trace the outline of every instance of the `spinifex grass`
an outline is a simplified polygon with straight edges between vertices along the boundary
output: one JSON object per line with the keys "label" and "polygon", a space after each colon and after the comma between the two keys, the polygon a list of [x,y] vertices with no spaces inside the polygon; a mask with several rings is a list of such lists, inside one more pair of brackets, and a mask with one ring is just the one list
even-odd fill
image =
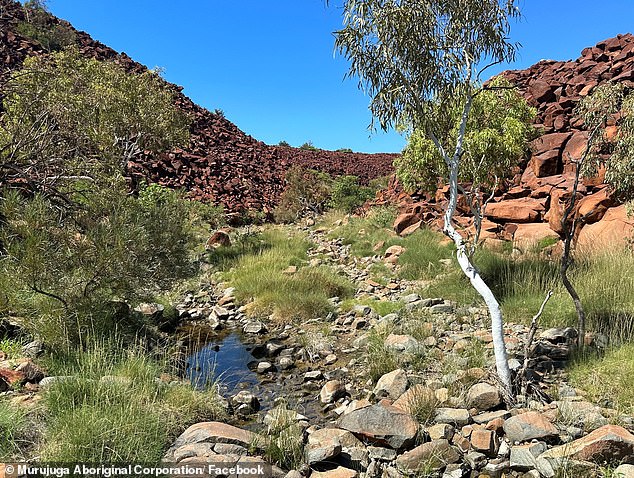
{"label": "spinifex grass", "polygon": [[50,374],[61,376],[44,394],[46,410],[46,430],[40,450],[42,459],[52,462],[88,462],[92,463],[121,462],[157,463],[172,440],[189,425],[201,420],[212,419],[223,414],[215,387],[206,392],[200,392],[185,384],[170,385],[157,379],[163,369],[161,362],[152,359],[139,348],[123,348],[118,342],[87,345],[85,351],[74,351],[47,358]]}

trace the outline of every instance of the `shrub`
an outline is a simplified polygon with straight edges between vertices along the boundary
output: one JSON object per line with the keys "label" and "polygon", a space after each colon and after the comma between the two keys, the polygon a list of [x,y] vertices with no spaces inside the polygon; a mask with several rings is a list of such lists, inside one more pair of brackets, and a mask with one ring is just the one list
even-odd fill
{"label": "shrub", "polygon": [[188,138],[189,120],[174,105],[174,93],[156,73],[149,71],[139,74],[132,74],[113,62],[103,62],[90,58],[84,58],[75,47],[43,57],[30,57],[25,60],[23,69],[13,74],[4,88],[3,114],[0,118],[0,182],[16,185],[22,190],[57,197],[58,206],[65,206],[67,191],[92,188],[92,183],[102,176],[111,177],[124,171],[129,159],[145,149],[157,151],[185,143]]}
{"label": "shrub", "polygon": [[345,175],[336,177],[333,181],[331,191],[331,196],[328,202],[329,207],[349,213],[352,212],[374,196],[374,192],[371,188],[360,185],[356,176]]}
{"label": "shrub", "polygon": [[289,147],[291,146],[287,141],[281,140],[278,144],[278,146]]}
{"label": "shrub", "polygon": [[26,21],[19,22],[16,28],[19,33],[39,43],[49,52],[61,50],[65,47],[75,44],[77,39],[74,30],[67,24],[55,20],[49,12],[44,1],[40,0],[29,0],[24,3],[24,8]]}
{"label": "shrub", "polygon": [[314,170],[304,169],[298,166],[292,166],[287,172],[285,177],[286,187],[280,198],[279,203],[274,212],[275,219],[279,222],[290,222],[296,220],[307,213],[319,214],[324,212],[331,192],[331,180],[328,174],[320,172]]}
{"label": "shrub", "polygon": [[336,152],[347,153],[352,153],[353,151],[352,149],[348,148],[340,148],[336,150]]}
{"label": "shrub", "polygon": [[0,286],[4,296],[0,304],[0,312],[18,315],[30,331],[49,342],[76,342],[86,330],[110,330],[126,314],[122,302],[138,300],[188,274],[189,206],[176,192],[154,185],[141,190],[137,198],[130,196],[124,174],[127,161],[143,149],[158,150],[183,143],[188,137],[188,119],[174,107],[174,95],[156,73],[130,74],[114,63],[84,58],[77,49],[69,49],[43,57],[27,58],[22,71],[13,74],[8,83],[3,103],[4,112],[0,118],[0,180],[6,187],[0,194]]}
{"label": "shrub", "polygon": [[125,308],[120,308],[121,301],[138,301],[188,275],[193,270],[188,253],[190,233],[187,226],[187,204],[174,191],[151,188],[136,199],[126,193],[124,182],[111,183],[111,188],[99,187],[69,196],[79,206],[60,214],[52,200],[38,195],[31,199],[25,198],[13,191],[7,192],[0,206],[0,214],[6,219],[0,230],[0,241],[5,248],[0,258],[0,281],[4,295],[5,309],[21,317],[28,331],[50,343],[76,343],[86,330],[108,331],[125,316]]}
{"label": "shrub", "polygon": [[311,151],[317,151],[320,149],[316,147],[315,147],[311,141],[307,141],[299,147],[299,149]]}

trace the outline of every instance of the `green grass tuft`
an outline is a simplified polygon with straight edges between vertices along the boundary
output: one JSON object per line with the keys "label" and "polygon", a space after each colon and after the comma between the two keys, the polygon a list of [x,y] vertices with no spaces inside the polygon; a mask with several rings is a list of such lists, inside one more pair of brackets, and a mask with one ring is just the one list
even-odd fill
{"label": "green grass tuft", "polygon": [[[354,287],[349,281],[334,270],[326,266],[312,267],[300,267],[307,262],[307,251],[311,244],[302,236],[290,236],[278,229],[271,229],[262,234],[262,241],[268,246],[252,252],[247,252],[236,258],[232,268],[226,274],[227,281],[236,288],[236,297],[243,302],[252,301],[248,308],[253,315],[272,315],[281,320],[300,319],[305,320],[327,314],[334,308],[328,299],[334,296],[343,298],[350,297],[354,292]],[[300,266],[295,274],[284,272],[290,266]]]}
{"label": "green grass tuft", "polygon": [[118,343],[104,343],[89,346],[85,351],[74,351],[47,359],[50,374],[70,377],[53,384],[44,394],[47,416],[47,425],[41,452],[42,459],[52,462],[126,462],[157,463],[173,439],[188,426],[198,421],[212,419],[223,415],[216,389],[200,393],[187,384],[170,385],[157,380],[163,368],[160,363],[151,359],[140,349],[123,349]]}
{"label": "green grass tuft", "polygon": [[588,397],[595,402],[607,407],[614,408],[624,414],[634,414],[634,388],[631,383],[634,375],[634,343],[629,343],[607,351],[603,357],[590,356],[580,359],[570,367],[569,372],[572,384],[588,393]]}

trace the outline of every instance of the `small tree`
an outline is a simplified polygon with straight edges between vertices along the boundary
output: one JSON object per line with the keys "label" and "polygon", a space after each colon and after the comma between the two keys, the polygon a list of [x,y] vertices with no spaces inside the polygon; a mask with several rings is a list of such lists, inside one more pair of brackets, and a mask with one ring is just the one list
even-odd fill
{"label": "small tree", "polygon": [[174,107],[174,92],[169,90],[157,73],[149,71],[141,74],[130,74],[117,64],[84,57],[74,48],[41,57],[31,57],[25,61],[22,70],[13,74],[3,91],[5,95],[3,105],[5,112],[0,118],[0,184],[18,185],[23,189],[51,196],[61,192],[62,186],[78,180],[92,181],[124,171],[129,160],[144,149],[160,150],[172,145],[181,144],[188,140],[188,118]]}
{"label": "small tree", "polygon": [[[588,132],[588,141],[580,158],[568,158],[573,164],[575,168],[573,185],[570,198],[564,208],[562,219],[562,228],[564,239],[564,247],[560,264],[560,277],[574,304],[578,319],[578,346],[583,349],[586,329],[586,315],[581,299],[568,275],[568,270],[574,263],[572,254],[577,230],[586,218],[578,214],[577,194],[582,175],[596,175],[599,166],[605,167],[605,180],[616,198],[622,201],[634,200],[634,135],[634,93],[626,94],[623,84],[606,83],[596,88],[594,92],[580,101],[575,110],[575,115],[582,119]],[[618,133],[612,142],[608,141],[605,128],[609,120],[615,120],[620,112],[620,121]]]}
{"label": "small tree", "polygon": [[[360,78],[360,84],[371,97],[370,109],[384,130],[404,122],[420,133],[434,146],[448,170],[449,199],[444,218],[444,232],[455,243],[460,267],[487,304],[491,316],[497,372],[505,390],[511,396],[511,378],[504,339],[501,309],[495,297],[470,261],[465,240],[452,224],[459,193],[459,177],[464,163],[466,134],[474,99],[486,89],[479,85],[479,76],[490,64],[513,60],[517,46],[508,41],[509,17],[516,17],[519,13],[512,0],[346,0],[344,7],[344,28],[336,33],[336,46],[351,63],[349,74]],[[446,136],[441,133],[455,129],[455,135]]]}
{"label": "small tree", "polygon": [[136,301],[190,273],[188,214],[190,208],[177,192],[154,185],[140,191],[138,197],[130,195],[124,174],[127,161],[143,148],[158,150],[183,143],[188,138],[187,119],[174,107],[174,94],[155,73],[130,74],[116,64],[83,58],[76,50],[67,50],[42,58],[29,58],[23,70],[11,75],[0,118],[0,221],[0,315],[20,316],[26,329],[50,342],[77,342],[89,328],[112,331],[113,319],[121,318],[121,301]]}

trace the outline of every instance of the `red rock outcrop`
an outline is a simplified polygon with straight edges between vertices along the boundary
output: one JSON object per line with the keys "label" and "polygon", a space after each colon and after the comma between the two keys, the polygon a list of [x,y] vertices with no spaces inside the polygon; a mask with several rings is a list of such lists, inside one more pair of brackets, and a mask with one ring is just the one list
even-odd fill
{"label": "red rock outcrop", "polygon": [[[596,86],[607,81],[621,82],[630,88],[634,88],[634,35],[626,34],[599,43],[593,47],[584,49],[580,57],[573,61],[542,61],[525,70],[507,71],[502,74],[516,86],[529,103],[537,108],[538,114],[535,124],[544,134],[532,142],[530,156],[513,180],[497,190],[494,200],[487,207],[485,217],[500,226],[495,235],[500,238],[524,242],[551,237],[551,233],[542,226],[526,227],[530,224],[547,224],[553,233],[561,235],[564,208],[570,198],[574,177],[574,160],[581,158],[587,144],[587,133],[572,112],[581,98],[591,93]],[[600,171],[596,178],[584,178],[578,190],[579,194],[575,212],[580,218],[579,239],[591,244],[590,233],[602,237],[602,243],[622,244],[634,231],[622,208],[612,209],[619,204],[611,198],[608,189],[602,183],[605,171]],[[425,197],[426,208],[421,208],[420,195],[405,199],[401,198],[401,214],[394,228],[399,232],[419,219],[432,216],[431,224],[438,219],[446,204],[445,194],[442,190],[434,197]],[[613,123],[607,129],[608,137],[614,137],[617,129]],[[384,193],[385,197],[395,197],[399,191],[396,187],[394,194]],[[495,229],[489,227],[487,237]]]}
{"label": "red rock outcrop", "polygon": [[[363,184],[374,178],[390,175],[394,154],[375,154],[347,153],[321,150],[311,151],[288,147],[269,146],[244,133],[235,125],[223,117],[198,106],[181,93],[182,88],[172,84],[167,85],[175,91],[177,106],[189,114],[192,119],[190,143],[186,148],[160,153],[147,151],[141,156],[128,164],[128,172],[133,182],[144,180],[187,190],[192,198],[223,204],[229,212],[238,214],[246,210],[268,212],[275,206],[284,186],[284,175],[290,164],[295,164],[324,171],[334,175],[348,174],[358,176]],[[12,0],[0,0],[0,86],[11,72],[19,68],[27,56],[47,54],[39,44],[19,34],[15,27],[24,19],[24,11],[20,4]],[[84,32],[76,31],[77,44],[82,54],[102,60],[114,60],[132,73],[147,70],[144,66],[96,41]],[[51,22],[69,24],[52,16]]]}

